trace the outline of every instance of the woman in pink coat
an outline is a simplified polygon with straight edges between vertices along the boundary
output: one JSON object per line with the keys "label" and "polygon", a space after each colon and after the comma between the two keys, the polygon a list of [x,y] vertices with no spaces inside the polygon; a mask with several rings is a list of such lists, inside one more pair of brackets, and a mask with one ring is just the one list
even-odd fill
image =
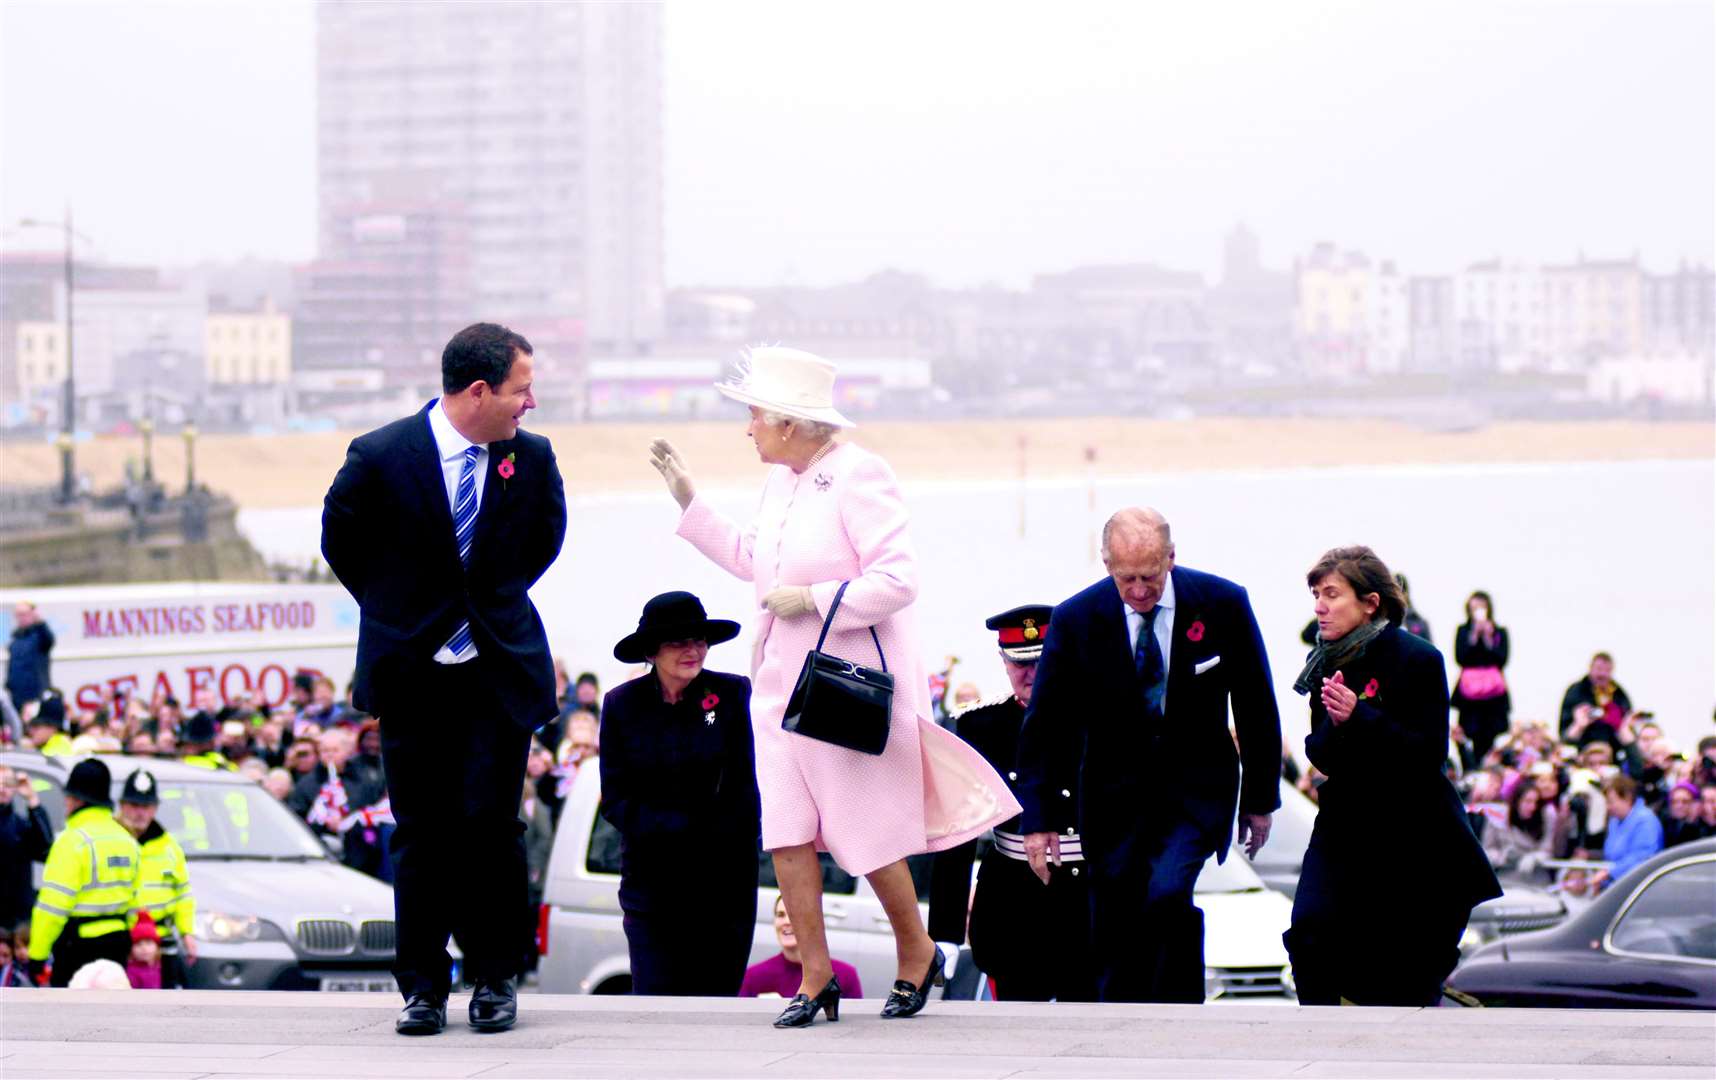
{"label": "woman in pink coat", "polygon": [[[747,433],[770,470],[756,518],[740,527],[699,499],[683,460],[666,440],[655,440],[651,457],[684,512],[677,532],[720,567],[754,584],[762,613],[752,653],[753,717],[763,833],[800,946],[803,974],[799,993],[776,1021],[777,1026],[807,1026],[820,1010],[837,1020],[840,991],[830,964],[821,903],[820,850],[826,850],[847,872],[865,875],[888,914],[896,939],[899,977],[883,1008],[883,1017],[911,1016],[922,1009],[930,986],[941,981],[944,959],[925,930],[905,857],[955,847],[1018,812],[1018,805],[994,770],[971,748],[932,722],[911,608],[920,587],[907,513],[890,466],[871,452],[833,439],[838,429],[853,425],[832,406],[834,366],[806,352],[772,347],[753,350],[739,382],[719,384],[720,392],[751,407]],[[826,614],[841,583],[849,581],[823,650],[864,666],[881,667],[877,640],[896,682],[889,735],[884,754],[873,756],[782,730],[781,721],[807,652],[814,649]]]}

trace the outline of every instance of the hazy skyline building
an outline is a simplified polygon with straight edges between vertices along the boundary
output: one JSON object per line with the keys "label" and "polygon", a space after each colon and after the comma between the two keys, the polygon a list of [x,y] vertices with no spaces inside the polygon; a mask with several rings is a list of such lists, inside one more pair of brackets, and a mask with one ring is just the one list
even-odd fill
{"label": "hazy skyline building", "polygon": [[[583,341],[564,344],[619,354],[647,352],[661,336],[664,306],[662,13],[658,6],[639,4],[493,4],[332,2],[319,5],[317,19],[318,262],[335,263],[345,281],[369,264],[407,294],[434,293],[446,309],[442,337],[476,319],[507,321],[528,333],[531,326],[578,327]],[[375,231],[412,226],[445,237],[459,218],[456,245],[402,234],[392,255],[376,251]],[[329,337],[307,329],[306,347]],[[463,279],[460,293],[447,294],[448,283]],[[350,343],[356,349],[385,347],[368,341]]]}

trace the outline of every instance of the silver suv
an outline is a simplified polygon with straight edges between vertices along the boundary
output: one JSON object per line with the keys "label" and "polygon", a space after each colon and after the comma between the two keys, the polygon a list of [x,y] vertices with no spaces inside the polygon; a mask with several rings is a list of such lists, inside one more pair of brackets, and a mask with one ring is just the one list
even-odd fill
{"label": "silver suv", "polygon": [[[271,989],[349,991],[394,990],[395,930],[391,887],[339,863],[301,820],[255,783],[234,773],[213,771],[164,760],[102,754],[111,773],[116,801],[125,778],[137,767],[147,768],[157,778],[161,800],[157,821],[185,848],[195,902],[199,960],[187,970],[192,989]],[[57,833],[64,825],[63,785],[75,759],[5,751],[0,762],[18,771],[35,787]]]}

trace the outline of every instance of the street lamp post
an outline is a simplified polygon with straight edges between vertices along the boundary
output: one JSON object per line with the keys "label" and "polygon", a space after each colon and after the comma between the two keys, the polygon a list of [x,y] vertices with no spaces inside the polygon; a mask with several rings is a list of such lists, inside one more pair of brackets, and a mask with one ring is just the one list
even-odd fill
{"label": "street lamp post", "polygon": [[26,227],[49,227],[63,230],[64,238],[65,335],[66,365],[64,380],[61,433],[56,442],[61,452],[62,468],[60,502],[69,504],[76,496],[74,441],[76,427],[73,337],[74,277],[73,238],[89,239],[74,231],[71,209],[68,204],[63,223],[30,218],[22,219],[19,224]]}
{"label": "street lamp post", "polygon": [[194,446],[197,435],[197,431],[194,425],[187,424],[182,433],[185,445],[186,467],[186,496],[191,495],[195,488],[194,455]]}
{"label": "street lamp post", "polygon": [[143,462],[142,481],[146,488],[152,487],[154,480],[152,456],[152,439],[154,428],[152,418],[145,416],[140,423],[143,445]]}

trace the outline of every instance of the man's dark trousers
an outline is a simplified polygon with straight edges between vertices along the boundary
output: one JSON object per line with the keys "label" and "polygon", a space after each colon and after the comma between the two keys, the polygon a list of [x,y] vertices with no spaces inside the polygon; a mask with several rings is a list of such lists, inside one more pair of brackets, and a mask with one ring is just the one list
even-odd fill
{"label": "man's dark trousers", "polygon": [[79,937],[77,920],[71,920],[65,925],[52,950],[52,968],[49,985],[56,988],[66,988],[77,971],[90,962],[103,959],[113,961],[122,967],[128,962],[132,943],[128,932],[114,932],[88,938]]}
{"label": "man's dark trousers", "polygon": [[381,731],[388,792],[397,826],[392,837],[397,943],[396,975],[404,995],[422,992],[444,997],[450,989],[450,957],[445,946],[451,934],[464,952],[465,977],[471,981],[512,979],[524,969],[525,956],[515,922],[505,916],[524,909],[528,902],[527,869],[519,807],[526,770],[530,733],[510,720],[494,696],[483,654],[458,665],[422,664],[413,701],[382,716]]}
{"label": "man's dark trousers", "polygon": [[[1211,852],[1209,841],[1194,822],[1186,818],[1162,830],[1141,830],[1098,847],[1087,836],[1084,851],[1091,868],[1091,924],[1104,934],[1097,947],[1099,1000],[1114,1002],[1147,1001],[1196,1004],[1204,1001],[1203,918],[1193,899],[1195,883]],[[1170,821],[1173,808],[1163,806],[1159,811]]]}

